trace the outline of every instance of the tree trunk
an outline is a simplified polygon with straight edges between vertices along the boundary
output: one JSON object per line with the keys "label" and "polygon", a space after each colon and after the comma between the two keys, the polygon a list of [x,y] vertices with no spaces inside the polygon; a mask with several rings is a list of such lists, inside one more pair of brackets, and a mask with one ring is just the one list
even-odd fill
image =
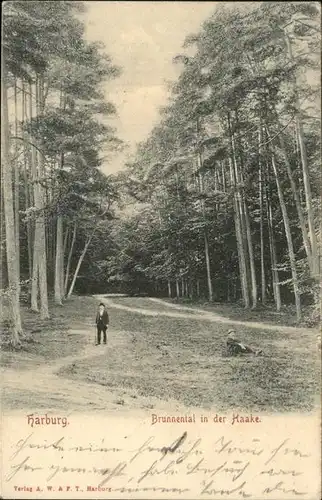
{"label": "tree trunk", "polygon": [[233,284],[233,293],[234,301],[237,302],[237,284],[235,281]]}
{"label": "tree trunk", "polygon": [[241,234],[241,230],[240,219],[238,213],[239,212],[237,200],[234,200],[234,219],[236,236],[238,257],[239,263],[240,279],[242,292],[242,296],[245,308],[249,308],[250,304],[249,293],[247,281],[247,271],[245,259],[244,249],[243,242]]}
{"label": "tree trunk", "polygon": [[66,252],[69,236],[69,226],[67,226],[65,231],[64,238],[62,255],[61,266],[61,286],[60,284],[62,299],[64,299],[65,295],[64,287],[65,279],[65,260]]}
{"label": "tree trunk", "polygon": [[42,216],[39,227],[39,237],[41,242],[39,256],[39,282],[40,304],[40,314],[42,319],[48,319],[49,317],[48,299],[47,280],[47,274],[46,251],[45,240],[44,221]]}
{"label": "tree trunk", "polygon": [[231,179],[234,190],[235,190],[233,199],[234,211],[234,217],[237,248],[239,264],[240,278],[241,285],[242,291],[242,297],[244,302],[245,308],[248,308],[250,304],[249,298],[249,294],[247,280],[247,274],[246,261],[242,236],[241,231],[240,213],[239,208],[237,197],[236,188],[236,180],[234,172],[231,159],[229,159],[230,163],[230,167]]}
{"label": "tree trunk", "polygon": [[52,262],[54,266],[55,253],[56,251],[56,228],[54,222],[52,222],[51,227],[51,240],[52,238],[51,244],[51,248],[50,252],[52,256]]}
{"label": "tree trunk", "polygon": [[255,309],[257,305],[257,292],[256,273],[254,257],[253,246],[252,241],[250,224],[249,215],[248,209],[244,199],[243,200],[245,217],[246,227],[247,238],[249,258],[250,264],[251,278],[252,304],[252,309]]}
{"label": "tree trunk", "polygon": [[208,237],[206,229],[204,229],[204,239],[205,255],[206,263],[207,279],[208,293],[208,297],[210,302],[213,301],[213,290],[211,276],[210,263],[209,252],[209,248]]}
{"label": "tree trunk", "polygon": [[3,177],[3,167],[0,172],[1,179],[0,194],[1,194],[0,198],[0,224],[1,222],[0,231],[0,242],[1,248],[0,246],[1,269],[0,278],[1,284],[1,288],[5,289],[8,285],[8,278],[6,258],[6,244],[5,227],[4,204],[3,188],[4,184]]}
{"label": "tree trunk", "polygon": [[[36,153],[36,149],[32,147],[32,180],[34,188],[34,203],[36,211],[34,237],[33,262],[32,292],[31,301],[31,309],[38,312],[38,290],[40,297],[40,310],[41,318],[45,319],[49,318],[48,304],[47,283],[46,243],[45,224],[43,209],[43,194],[39,177],[44,173],[43,156]],[[41,102],[40,87],[38,81],[36,83],[36,106],[37,114],[41,109]],[[33,115],[32,100],[30,97],[30,120]],[[30,83],[30,94],[32,94],[32,87]],[[33,142],[36,138],[31,138]],[[36,167],[38,163],[39,168]]]}
{"label": "tree trunk", "polygon": [[94,233],[94,231],[88,239],[80,256],[75,270],[73,278],[71,283],[70,288],[68,292],[67,298],[71,298],[70,297],[73,292],[73,291],[76,281],[81,265],[86,254],[88,248],[92,239]]}
{"label": "tree trunk", "polygon": [[[207,230],[204,226],[204,246],[206,266],[207,283],[208,289],[208,297],[210,302],[213,301],[213,288],[211,274],[211,269],[209,253],[209,244]],[[199,181],[199,186],[200,194],[202,194],[204,190],[203,187],[203,179],[200,170],[202,166],[202,159],[200,151],[198,154],[198,163],[199,175],[198,173]],[[205,212],[204,201],[201,201],[202,215],[205,223]]]}
{"label": "tree trunk", "polygon": [[250,304],[248,280],[247,249],[247,232],[245,218],[245,214],[243,208],[242,197],[240,192],[238,168],[236,157],[234,138],[231,128],[230,116],[228,113],[228,127],[229,131],[231,155],[230,162],[230,167],[231,179],[234,190],[234,206],[236,235],[238,255],[239,257],[239,265],[243,299],[245,308],[249,308]]}
{"label": "tree trunk", "polygon": [[48,267],[50,271],[53,267],[54,269],[53,262],[53,258],[50,251],[51,233],[50,235],[51,230],[52,220],[49,220],[47,224],[45,229],[46,235],[46,241],[47,257]]}
{"label": "tree trunk", "polygon": [[222,179],[222,189],[225,193],[226,191],[226,179],[224,166],[224,162],[223,161],[221,165]]}
{"label": "tree trunk", "polygon": [[171,284],[170,280],[167,281],[168,291],[168,298],[171,298],[172,296]]}
{"label": "tree trunk", "polygon": [[196,284],[196,289],[197,297],[200,298],[200,281],[201,280],[197,279]]}
{"label": "tree trunk", "polygon": [[[45,220],[44,213],[44,189],[39,183],[39,188],[38,192],[40,213],[37,219],[38,224],[39,238],[39,281],[40,303],[40,314],[42,319],[48,319],[49,317],[48,301],[47,278],[47,269],[46,246]],[[38,94],[39,114],[43,114],[44,103],[43,88],[43,80],[41,77],[38,82],[39,86]],[[39,174],[40,178],[44,178],[45,171],[43,154],[38,154]]]}
{"label": "tree trunk", "polygon": [[[26,212],[30,208],[31,204],[30,195],[29,177],[28,173],[30,169],[29,160],[30,160],[29,149],[24,141],[24,156],[23,154],[24,167],[23,171],[24,177],[25,208]],[[30,281],[32,278],[32,229],[30,217],[28,217],[26,222],[27,240],[28,261],[29,277]],[[25,118],[27,118],[27,97],[25,89],[25,83],[23,80],[22,85],[22,121],[23,137],[26,138],[26,135],[24,131]]]}
{"label": "tree trunk", "polygon": [[281,148],[285,162],[286,167],[287,171],[288,177],[290,181],[292,192],[294,198],[297,211],[302,234],[303,243],[306,253],[311,274],[314,276],[314,271],[313,267],[311,247],[305,219],[302,208],[300,199],[299,192],[295,183],[290,163],[288,159],[287,153],[285,145],[284,138],[280,134],[279,139]]}
{"label": "tree trunk", "polygon": [[[20,291],[20,225],[19,206],[20,202],[19,183],[20,179],[19,170],[18,153],[17,140],[16,143],[15,151],[14,172],[14,200],[15,234],[16,250],[17,272],[18,286]],[[14,124],[15,137],[19,136],[18,135],[18,115],[17,92],[17,82],[15,77],[14,86],[14,112],[15,116],[14,120],[15,126]]]}
{"label": "tree trunk", "polygon": [[178,279],[176,279],[176,297],[179,298],[180,296],[180,292],[179,283]]}
{"label": "tree trunk", "polygon": [[39,312],[38,301],[38,295],[39,289],[38,285],[39,275],[39,256],[38,258],[39,251],[38,246],[39,236],[39,232],[37,222],[35,224],[34,237],[33,254],[32,275],[31,298],[31,310],[35,312]]}
{"label": "tree trunk", "polygon": [[192,278],[189,278],[188,283],[188,295],[191,300],[193,297],[194,292],[193,291],[193,282]]}
{"label": "tree trunk", "polygon": [[305,198],[304,187],[302,171],[302,167],[300,153],[299,139],[298,136],[296,124],[295,123],[294,132],[294,155],[296,159],[296,176],[298,180],[299,184],[299,194],[301,206],[306,204],[305,203]]}
{"label": "tree trunk", "polygon": [[[237,187],[237,195],[240,207],[241,217],[241,235],[243,239],[245,252],[247,277],[247,286],[251,289],[252,303],[252,309],[256,308],[257,304],[257,288],[255,267],[253,251],[253,247],[251,233],[249,212],[245,200],[243,172],[244,164],[242,144],[237,131],[236,136],[236,142],[238,146],[238,150],[236,152],[235,135],[230,128],[231,136],[231,142]],[[236,106],[235,113],[236,124],[239,124],[238,110]],[[240,166],[238,168],[237,155],[239,159]]]}
{"label": "tree trunk", "polygon": [[73,250],[76,238],[76,233],[77,225],[75,221],[73,231],[72,240],[69,252],[68,257],[67,263],[65,276],[64,291],[64,295],[66,296],[68,288],[68,284],[70,268],[72,255],[73,254]]}
{"label": "tree trunk", "polygon": [[[296,76],[294,79],[295,100],[296,114],[296,126],[299,143],[302,167],[307,214],[312,257],[312,270],[313,276],[317,279],[319,279],[319,261],[317,240],[315,230],[314,215],[312,203],[312,196],[310,182],[306,148],[305,144],[302,120],[300,114],[300,106],[297,89]],[[291,42],[289,37],[286,33],[286,39],[290,60],[293,61],[293,58]]]}
{"label": "tree trunk", "polygon": [[285,233],[287,241],[290,264],[292,277],[295,300],[297,320],[300,321],[301,317],[301,305],[299,288],[298,277],[296,267],[296,262],[293,244],[290,226],[287,210],[284,198],[283,192],[279,178],[275,161],[274,155],[272,155],[272,166],[275,177],[280,204],[283,218]]}
{"label": "tree trunk", "polygon": [[263,169],[260,144],[262,143],[262,129],[260,125],[259,132],[259,152],[258,150],[259,158],[259,195],[260,217],[260,251],[261,273],[261,301],[264,306],[266,302],[266,285],[265,268],[264,245],[264,232],[263,209]]}
{"label": "tree trunk", "polygon": [[64,255],[66,254],[66,250],[69,237],[69,226],[67,226],[65,232],[64,231],[64,236],[63,251]]}
{"label": "tree trunk", "polygon": [[[39,256],[39,250],[38,245],[40,236],[39,233],[39,229],[37,221],[37,215],[36,213],[34,224],[34,232],[32,274],[31,301],[31,309],[35,312],[39,312],[38,303],[38,288],[39,270],[38,266]],[[39,210],[38,182],[37,181],[38,176],[37,169],[37,162],[36,151],[34,147],[31,147],[31,177],[33,188],[33,192],[34,206],[36,210]],[[31,121],[33,117],[32,98],[32,85],[30,82],[29,87],[29,91],[30,95],[29,100],[29,118]],[[33,139],[30,135],[30,142],[33,142]]]}
{"label": "tree trunk", "polygon": [[62,301],[63,291],[61,288],[61,284],[62,270],[61,268],[63,259],[62,254],[63,256],[63,220],[62,215],[58,215],[57,218],[56,246],[55,267],[54,295],[55,303],[62,306]]}
{"label": "tree trunk", "polygon": [[[60,217],[62,217],[61,228],[61,253],[60,258],[61,256],[60,269],[60,273],[59,277],[60,281],[60,289],[61,301],[64,297],[64,261],[65,249],[67,240],[67,236],[68,230],[66,232],[65,238],[63,242],[63,234],[64,230],[63,225],[63,216]],[[60,168],[62,169],[64,165],[64,152],[61,152],[60,159]],[[58,237],[58,232],[57,235]],[[57,247],[57,242],[56,245]]]}
{"label": "tree trunk", "polygon": [[[209,243],[207,229],[204,225],[204,246],[206,266],[207,281],[208,291],[208,297],[210,302],[213,301],[213,289],[211,273],[211,269],[209,251]],[[203,164],[202,152],[199,150],[197,153],[197,163],[198,171],[199,189],[201,195],[204,191],[203,179],[201,171]],[[202,215],[204,223],[206,222],[205,211],[205,207],[204,200],[201,200]],[[196,127],[198,136],[200,132],[200,119],[197,119]]]}
{"label": "tree trunk", "polygon": [[281,299],[280,290],[279,277],[277,267],[277,261],[275,240],[274,231],[273,218],[270,198],[267,189],[266,191],[266,196],[267,216],[269,237],[270,253],[271,260],[272,274],[273,293],[276,306],[276,310],[279,312],[281,309]]}
{"label": "tree trunk", "polygon": [[2,156],[3,160],[2,169],[3,191],[3,197],[5,224],[6,240],[6,249],[9,297],[9,306],[10,316],[12,323],[12,342],[14,346],[20,343],[19,336],[22,332],[19,297],[19,281],[17,273],[18,268],[17,261],[17,252],[15,236],[15,225],[13,201],[12,182],[12,170],[10,158],[9,133],[10,135],[9,126],[8,104],[7,87],[7,74],[4,56],[2,53],[1,78],[2,90],[1,95],[2,99],[2,124],[1,128],[2,136]]}

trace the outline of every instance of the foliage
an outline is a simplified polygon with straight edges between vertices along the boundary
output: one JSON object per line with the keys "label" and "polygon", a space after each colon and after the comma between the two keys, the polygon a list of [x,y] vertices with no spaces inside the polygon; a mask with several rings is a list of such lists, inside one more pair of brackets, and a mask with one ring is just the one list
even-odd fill
{"label": "foliage", "polygon": [[[128,166],[128,192],[137,207],[136,213],[115,226],[115,238],[121,255],[107,257],[107,266],[113,279],[145,281],[148,288],[154,287],[156,293],[167,293],[187,295],[207,294],[207,257],[210,261],[209,274],[213,282],[215,300],[238,300],[243,298],[240,245],[244,248],[247,288],[263,301],[274,299],[273,288],[278,285],[285,303],[293,300],[294,276],[298,280],[303,303],[315,301],[315,278],[310,273],[299,218],[299,209],[307,218],[307,193],[303,178],[305,172],[298,139],[303,139],[307,158],[312,196],[314,226],[318,225],[320,175],[317,166],[320,127],[310,103],[315,102],[318,97],[317,87],[307,74],[318,73],[319,10],[315,2],[263,2],[245,8],[220,6],[204,24],[200,32],[187,38],[185,46],[194,46],[194,55],[178,55],[174,62],[182,66],[181,76],[172,86],[172,95],[169,103],[161,112],[159,124],[155,126],[147,140],[138,145],[136,156]],[[296,265],[290,259],[286,222],[282,215],[282,204],[286,207]],[[280,200],[271,160],[272,155],[276,158],[278,179],[285,199]],[[300,206],[296,208],[293,189],[288,174],[286,160],[290,166],[292,177],[300,197]],[[237,234],[236,217],[240,217],[241,235]],[[272,262],[272,243],[276,254],[276,264]],[[274,269],[278,270],[278,282],[274,281]],[[297,127],[297,120],[301,120],[302,134]],[[292,57],[286,39],[291,39]],[[256,276],[251,274],[253,264]],[[205,237],[209,248],[205,249]],[[279,137],[283,138],[284,150]],[[265,292],[261,292],[262,282]]]}

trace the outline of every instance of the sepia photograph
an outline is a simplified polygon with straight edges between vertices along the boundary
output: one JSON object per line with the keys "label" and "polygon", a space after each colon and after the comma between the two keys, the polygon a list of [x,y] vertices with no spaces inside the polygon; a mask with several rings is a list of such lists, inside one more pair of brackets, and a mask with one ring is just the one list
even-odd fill
{"label": "sepia photograph", "polygon": [[1,498],[156,498],[267,499],[320,498],[321,324],[321,4],[315,1],[82,1],[10,0],[3,3],[1,54],[1,428],[2,451]]}

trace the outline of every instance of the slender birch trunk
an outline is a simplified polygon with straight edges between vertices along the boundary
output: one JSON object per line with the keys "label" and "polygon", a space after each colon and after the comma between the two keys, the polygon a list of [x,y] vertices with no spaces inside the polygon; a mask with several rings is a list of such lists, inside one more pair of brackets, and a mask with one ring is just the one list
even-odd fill
{"label": "slender birch trunk", "polygon": [[75,221],[74,225],[72,239],[71,245],[69,251],[67,263],[65,276],[64,291],[64,295],[66,296],[68,288],[69,274],[70,270],[71,260],[73,252],[75,241],[76,239],[76,235],[77,225]]}
{"label": "slender birch trunk", "polygon": [[71,294],[72,294],[80,268],[87,251],[90,244],[94,235],[95,229],[96,229],[95,227],[93,231],[87,240],[83,250],[79,258],[74,274],[68,293],[67,298],[70,298]]}
{"label": "slender birch trunk", "polygon": [[60,284],[62,299],[64,299],[65,295],[64,289],[65,277],[65,260],[66,252],[69,236],[70,230],[69,232],[69,227],[67,226],[65,231],[64,238],[62,255],[61,266],[61,284]]}

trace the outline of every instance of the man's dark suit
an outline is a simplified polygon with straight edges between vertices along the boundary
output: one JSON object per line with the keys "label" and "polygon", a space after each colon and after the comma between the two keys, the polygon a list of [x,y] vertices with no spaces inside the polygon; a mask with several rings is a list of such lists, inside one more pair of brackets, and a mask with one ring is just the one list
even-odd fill
{"label": "man's dark suit", "polygon": [[96,317],[97,333],[97,343],[100,344],[101,340],[101,332],[103,332],[103,341],[105,345],[107,340],[106,335],[106,331],[109,324],[109,318],[108,314],[106,310],[104,310],[102,315],[101,317],[99,312],[98,312]]}

